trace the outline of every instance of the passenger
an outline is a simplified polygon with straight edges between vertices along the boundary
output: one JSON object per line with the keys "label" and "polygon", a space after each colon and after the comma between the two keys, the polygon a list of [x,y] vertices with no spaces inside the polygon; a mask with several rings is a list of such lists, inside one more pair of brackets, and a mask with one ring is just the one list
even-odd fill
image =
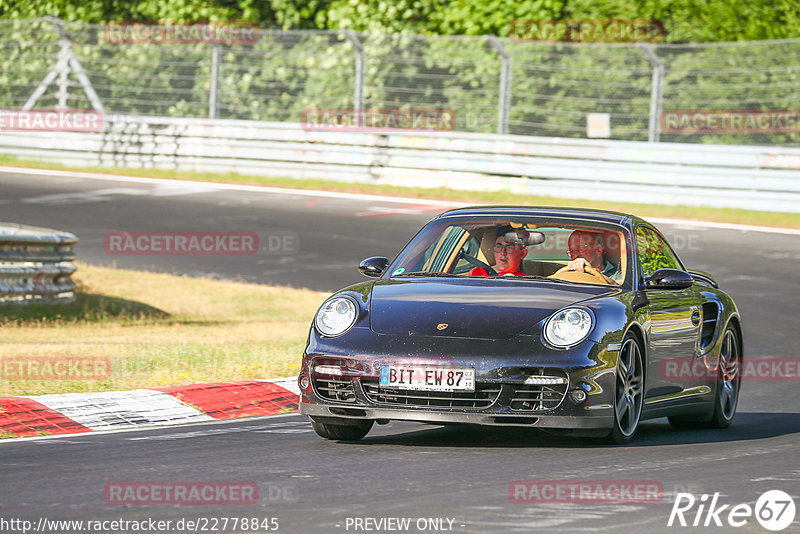
{"label": "passenger", "polygon": [[611,284],[618,285],[622,282],[622,273],[619,267],[606,260],[604,254],[605,250],[601,233],[582,230],[576,230],[570,236],[568,243],[568,252],[572,260],[568,263],[569,271],[584,272],[587,266],[592,267],[601,274],[605,281]]}
{"label": "passenger", "polygon": [[[514,229],[508,226],[497,229],[497,236],[494,247],[495,263],[494,269],[499,276],[525,276],[526,274],[520,270],[520,265],[523,258],[527,255],[528,251],[526,247],[528,240],[528,231],[521,229]],[[468,272],[468,276],[489,276],[485,268],[481,267],[475,267]]]}

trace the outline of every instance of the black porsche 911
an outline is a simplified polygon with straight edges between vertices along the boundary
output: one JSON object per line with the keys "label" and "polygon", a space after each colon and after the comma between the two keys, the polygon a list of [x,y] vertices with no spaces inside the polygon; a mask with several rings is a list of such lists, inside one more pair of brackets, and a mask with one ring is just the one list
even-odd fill
{"label": "black porsche 911", "polygon": [[380,257],[365,259],[358,269],[373,280],[346,287],[325,300],[313,321],[299,376],[301,394],[300,413],[308,415],[317,434],[327,439],[356,440],[366,436],[374,423],[384,424],[391,420],[532,427],[563,435],[592,436],[623,444],[633,438],[641,421],[666,416],[675,427],[728,427],[734,417],[739,394],[743,344],[741,319],[733,301],[707,272],[688,271],[658,229],[636,216],[597,210],[509,207],[478,207],[449,210],[430,221],[392,261]]}

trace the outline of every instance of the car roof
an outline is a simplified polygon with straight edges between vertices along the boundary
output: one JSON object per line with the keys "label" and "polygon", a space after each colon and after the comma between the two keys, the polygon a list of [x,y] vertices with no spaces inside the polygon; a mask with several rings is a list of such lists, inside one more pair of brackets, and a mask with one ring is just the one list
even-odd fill
{"label": "car roof", "polygon": [[616,224],[629,227],[634,220],[639,221],[638,217],[615,211],[583,208],[537,207],[515,206],[474,206],[449,210],[439,215],[436,219],[457,216],[525,216],[556,217],[564,217]]}

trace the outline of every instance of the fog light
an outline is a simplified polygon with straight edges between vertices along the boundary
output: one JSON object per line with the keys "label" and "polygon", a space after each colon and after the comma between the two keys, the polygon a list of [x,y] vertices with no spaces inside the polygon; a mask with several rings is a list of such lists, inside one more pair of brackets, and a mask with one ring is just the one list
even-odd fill
{"label": "fog light", "polygon": [[302,374],[299,378],[298,383],[301,390],[308,390],[310,385],[310,381],[308,377]]}
{"label": "fog light", "polygon": [[584,390],[580,389],[574,389],[570,394],[571,400],[577,404],[583,403],[587,399],[587,394]]}
{"label": "fog light", "polygon": [[524,384],[529,385],[554,385],[563,384],[567,382],[566,378],[561,377],[545,376],[530,376],[525,379]]}
{"label": "fog light", "polygon": [[339,376],[343,374],[341,367],[332,365],[316,365],[314,369],[315,373],[319,374]]}

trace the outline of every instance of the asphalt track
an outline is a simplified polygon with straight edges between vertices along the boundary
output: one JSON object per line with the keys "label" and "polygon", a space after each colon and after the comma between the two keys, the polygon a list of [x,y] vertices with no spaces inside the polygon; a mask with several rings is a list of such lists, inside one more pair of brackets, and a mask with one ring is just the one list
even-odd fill
{"label": "asphalt track", "polygon": [[[800,394],[797,380],[745,382],[733,427],[723,431],[673,431],[664,419],[643,423],[636,443],[621,447],[601,446],[585,441],[559,439],[530,430],[504,430],[397,423],[377,427],[358,444],[320,440],[301,416],[293,415],[137,431],[0,442],[0,532],[23,532],[1,522],[12,518],[102,520],[249,517],[278,517],[281,533],[389,532],[393,530],[353,529],[353,518],[411,518],[410,532],[419,532],[415,522],[421,518],[452,518],[451,532],[697,532],[767,532],[751,517],[744,527],[666,527],[676,492],[720,494],[719,504],[753,503],[765,491],[778,488],[792,495],[800,506]],[[253,189],[148,181],[115,181],[13,172],[0,174],[0,220],[65,229],[80,236],[79,259],[96,264],[291,285],[329,291],[361,279],[354,266],[366,256],[392,256],[442,206],[310,193],[259,192]],[[798,337],[800,236],[760,232],[660,224],[687,265],[714,273],[740,306],[745,328],[745,358],[794,358]],[[106,233],[123,231],[251,231],[268,243],[270,235],[295,235],[293,246],[249,256],[152,256],[108,254],[103,245]],[[106,504],[103,491],[106,484],[133,481],[255,481],[261,490],[258,504],[242,506],[121,506]],[[668,495],[656,504],[609,504],[517,503],[508,498],[510,483],[520,480],[584,481],[589,480],[658,481]],[[800,532],[800,516],[784,532]],[[686,517],[693,521],[697,506]]]}

